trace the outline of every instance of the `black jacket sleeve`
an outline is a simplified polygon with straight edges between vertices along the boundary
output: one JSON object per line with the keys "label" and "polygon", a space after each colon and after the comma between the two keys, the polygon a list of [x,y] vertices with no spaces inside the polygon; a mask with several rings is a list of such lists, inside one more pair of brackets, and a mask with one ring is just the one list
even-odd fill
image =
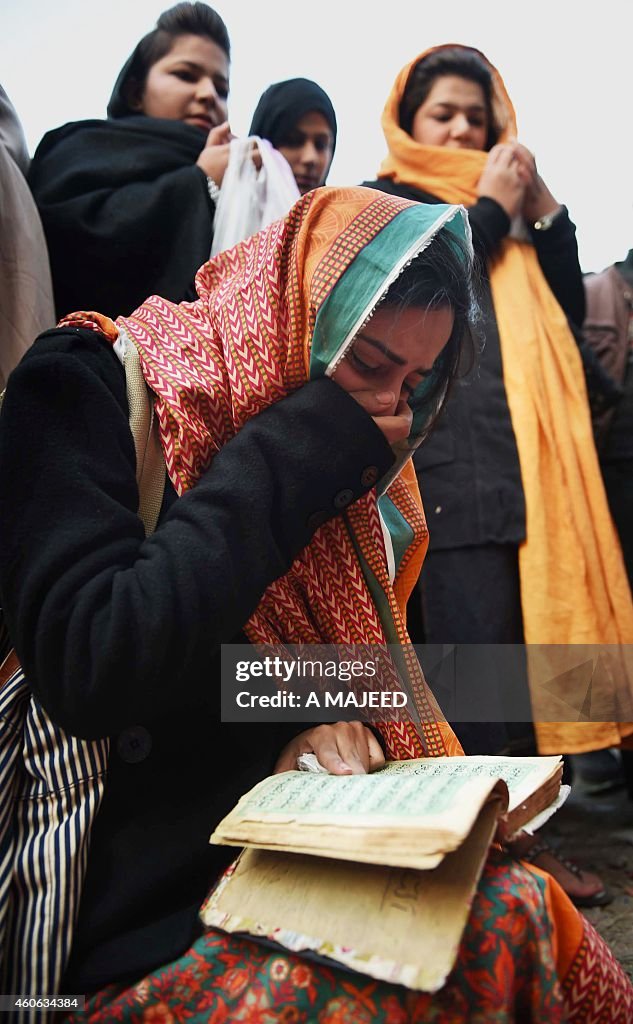
{"label": "black jacket sleeve", "polygon": [[0,421],[0,511],[4,538],[0,550],[0,587],[9,629],[33,690],[55,722],[77,736],[105,736],[168,710],[175,692],[208,687],[209,658],[221,642],[230,642],[244,625],[268,585],[287,570],[319,524],[337,513],[334,500],[342,490],[351,490],[354,500],[370,488],[360,480],[384,473],[394,460],[389,446],[371,418],[336,384],[326,379],[312,382],[254,418],[216,457],[210,470],[162,516],[156,533],[146,540],[137,514],[138,494],[122,367],[105,341],[89,331],[53,332],[41,337],[10,378]]}
{"label": "black jacket sleeve", "polygon": [[[552,291],[568,318],[577,326],[582,324],[585,314],[585,300],[581,269],[579,263],[575,227],[564,206],[562,212],[554,219],[550,229],[538,231],[530,227],[530,233],[542,271]],[[507,214],[496,201],[488,197],[481,197],[468,211],[473,234],[473,245],[478,258],[484,262],[495,256],[500,243],[510,230],[510,220]]]}
{"label": "black jacket sleeve", "polygon": [[537,231],[531,228],[531,235],[543,273],[553,293],[567,316],[575,326],[581,327],[585,318],[586,307],[582,273],[579,262],[576,234],[576,228],[569,216],[567,209],[563,207],[561,212],[553,221],[549,229]]}
{"label": "black jacket sleeve", "polygon": [[501,205],[495,200],[489,197],[481,197],[476,203],[468,208],[468,215],[472,230],[474,251],[481,262],[485,265],[487,261],[495,256],[500,243],[510,230],[510,219]]}

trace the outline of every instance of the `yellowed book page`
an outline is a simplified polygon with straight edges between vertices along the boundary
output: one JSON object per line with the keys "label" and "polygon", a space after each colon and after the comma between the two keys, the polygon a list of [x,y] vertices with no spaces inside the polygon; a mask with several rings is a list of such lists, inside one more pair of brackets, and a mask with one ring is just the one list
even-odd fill
{"label": "yellowed book page", "polygon": [[484,756],[473,755],[461,757],[443,757],[388,763],[383,770],[388,773],[395,771],[402,774],[427,775],[452,773],[467,779],[485,776],[502,779],[508,787],[509,795],[508,811],[512,811],[521,804],[532,794],[560,771],[563,760],[558,755],[525,757]]}
{"label": "yellowed book page", "polygon": [[[495,786],[494,776],[489,773],[471,774],[450,770],[442,772],[432,770],[432,758],[425,761],[396,762],[370,775],[341,776],[312,774],[294,771],[267,778],[242,797],[237,806],[217,827],[210,841],[216,843],[251,843],[309,847],[320,844],[322,829],[327,828],[332,839],[340,829],[342,844],[353,849],[353,843],[344,839],[360,832],[390,834],[394,840],[401,835],[403,844],[413,834],[423,831],[440,836],[439,849],[451,849],[468,834],[478,813]],[[446,836],[454,838],[446,845]]]}
{"label": "yellowed book page", "polygon": [[408,849],[400,837],[395,844],[380,844],[372,841],[372,837],[355,830],[348,830],[350,834],[348,846],[344,848],[340,842],[333,841],[330,843],[323,841],[321,836],[314,836],[310,845],[302,845],[303,830],[297,829],[295,833],[296,838],[281,835],[278,842],[257,839],[234,841],[214,840],[219,845],[242,846],[248,849],[264,849],[272,851],[302,854],[319,857],[332,858],[359,863],[426,870],[436,867],[446,854],[459,846],[459,842],[454,836],[447,840],[437,836],[433,844],[435,848],[432,853],[415,847]]}
{"label": "yellowed book page", "polygon": [[377,979],[402,984],[410,988],[432,992],[441,987],[454,964],[472,900],[503,803],[494,797],[483,809],[471,833],[459,849],[445,857],[440,866],[431,871],[399,869],[259,850],[247,850],[240,856],[233,874],[223,881],[208,902],[201,915],[206,926],[267,937],[294,951],[311,950]]}

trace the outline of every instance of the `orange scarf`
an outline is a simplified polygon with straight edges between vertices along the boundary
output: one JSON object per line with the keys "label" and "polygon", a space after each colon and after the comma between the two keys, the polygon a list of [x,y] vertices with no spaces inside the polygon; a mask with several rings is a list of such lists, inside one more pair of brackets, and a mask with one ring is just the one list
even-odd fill
{"label": "orange scarf", "polygon": [[[610,516],[594,444],[583,370],[578,350],[564,314],[546,282],[532,245],[507,238],[488,269],[503,361],[505,386],[518,450],[526,507],[526,539],[519,551],[522,611],[527,645],[621,645],[633,643],[633,605],[617,537]],[[477,184],[487,158],[487,153],[421,145],[399,127],[398,110],[410,73],[422,58],[447,47],[433,47],[412,60],[399,74],[384,109],[382,123],[389,150],[378,174],[411,185],[448,202],[470,204],[476,201]],[[540,752],[592,750],[612,744],[633,731],[633,725],[612,722],[558,723],[552,721],[577,705],[577,692],[569,703],[550,692],[549,681],[556,673],[544,673],[541,649],[538,673],[530,671],[535,716],[549,720],[538,728]],[[493,75],[493,107],[503,143],[516,134],[515,112],[498,71],[476,50]],[[630,715],[633,674],[627,670],[623,653],[611,650],[617,664],[613,673],[620,695],[601,693],[612,717]],[[586,662],[587,654],[568,652],[567,669]]]}

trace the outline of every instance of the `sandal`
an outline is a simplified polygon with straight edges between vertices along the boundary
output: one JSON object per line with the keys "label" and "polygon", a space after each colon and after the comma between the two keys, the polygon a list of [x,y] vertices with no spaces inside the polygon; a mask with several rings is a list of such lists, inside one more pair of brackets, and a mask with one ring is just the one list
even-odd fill
{"label": "sandal", "polygon": [[521,859],[533,864],[553,876],[577,907],[584,908],[606,905],[613,900],[613,895],[603,884],[599,876],[583,870],[573,861],[563,856],[549,845],[546,841],[539,839],[529,845],[525,850],[521,850],[521,839],[508,844],[510,850]]}

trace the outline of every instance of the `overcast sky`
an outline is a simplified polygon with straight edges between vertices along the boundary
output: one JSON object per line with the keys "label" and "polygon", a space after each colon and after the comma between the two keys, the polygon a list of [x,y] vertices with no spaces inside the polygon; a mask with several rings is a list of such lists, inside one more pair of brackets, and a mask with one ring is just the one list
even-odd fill
{"label": "overcast sky", "polygon": [[[428,45],[456,41],[479,47],[500,70],[516,109],[520,139],[535,152],[541,172],[558,200],[566,203],[578,228],[581,261],[584,270],[597,270],[623,257],[633,245],[633,118],[631,114],[631,0],[601,0],[590,5],[579,0],[530,0],[521,4],[494,0],[416,0],[322,0],[307,5],[291,0],[219,0],[215,6],[227,23],[233,47],[230,106],[231,126],[237,135],[246,131],[259,95],[269,83],[297,75],[313,78],[330,93],[339,121],[339,143],[328,183],[349,185],[374,176],[386,149],[379,122],[385,99],[400,68]],[[3,0],[0,37],[0,79],[19,113],[32,151],[45,131],[68,121],[102,116],[117,73],[139,38],[151,28],[167,0]]]}

